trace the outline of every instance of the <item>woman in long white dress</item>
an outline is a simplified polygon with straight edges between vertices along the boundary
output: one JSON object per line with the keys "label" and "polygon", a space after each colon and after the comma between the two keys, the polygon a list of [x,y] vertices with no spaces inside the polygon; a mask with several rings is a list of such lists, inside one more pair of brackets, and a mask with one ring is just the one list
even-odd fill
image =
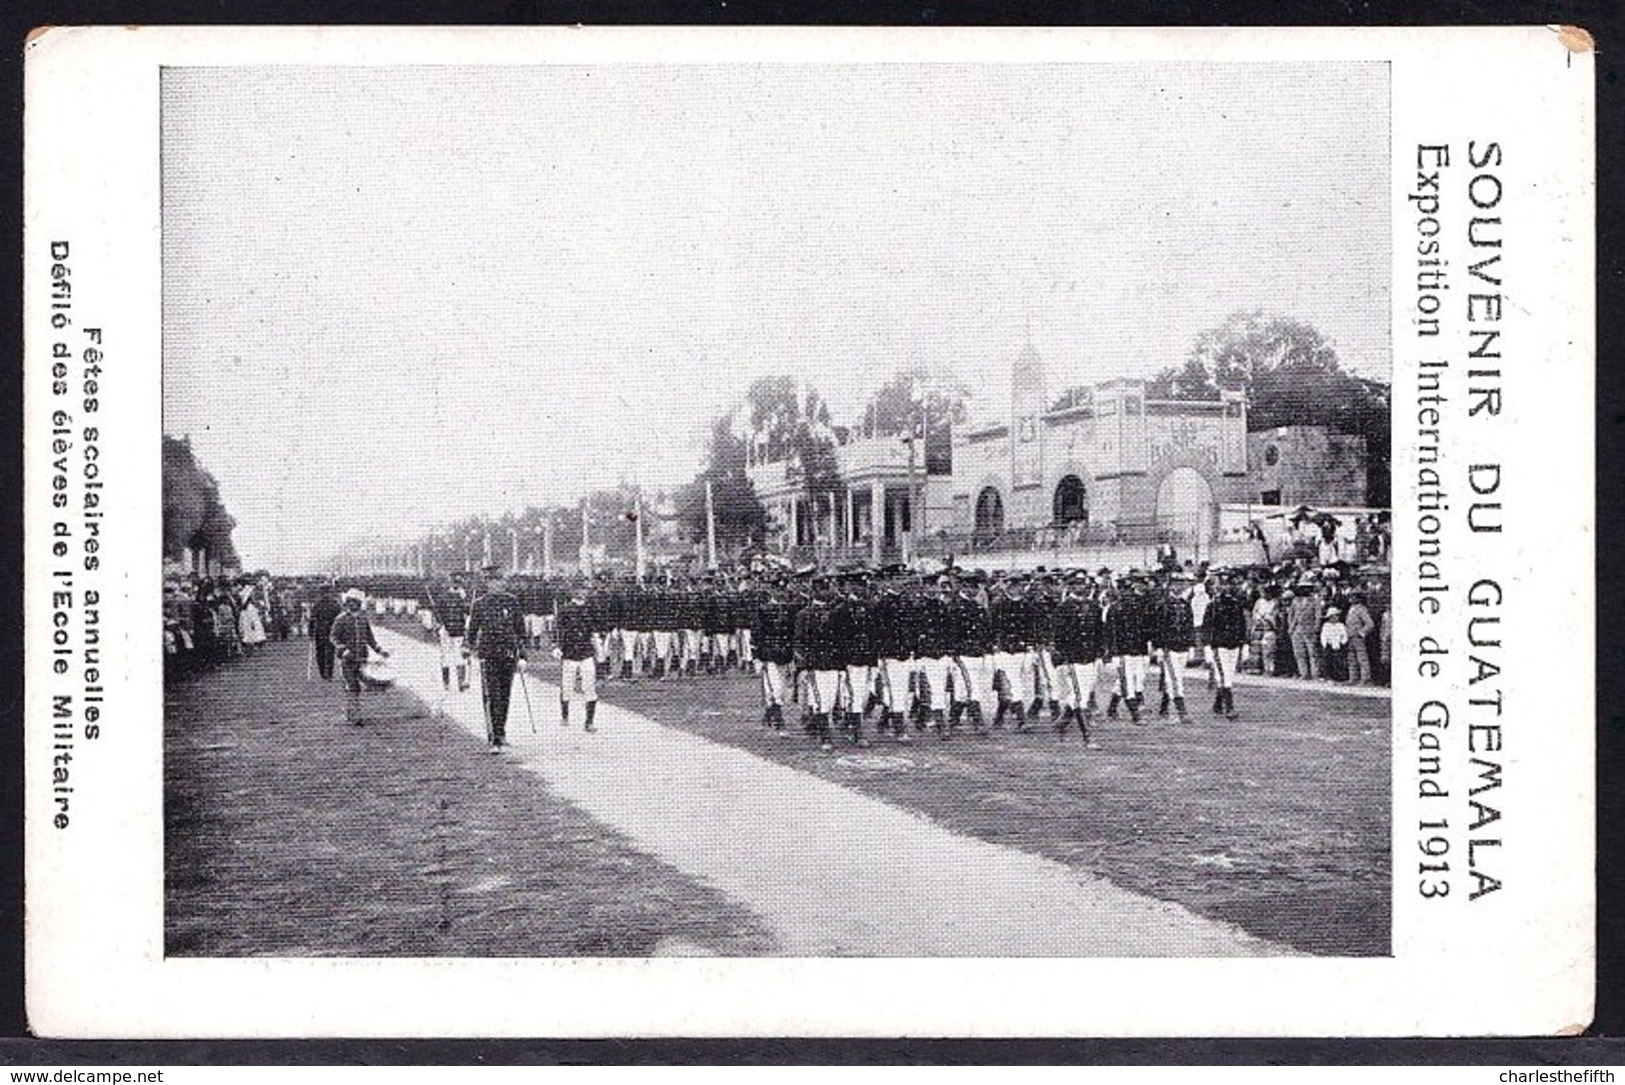
{"label": "woman in long white dress", "polygon": [[244,605],[240,615],[240,636],[245,649],[252,650],[267,639],[263,618],[258,601],[250,598]]}

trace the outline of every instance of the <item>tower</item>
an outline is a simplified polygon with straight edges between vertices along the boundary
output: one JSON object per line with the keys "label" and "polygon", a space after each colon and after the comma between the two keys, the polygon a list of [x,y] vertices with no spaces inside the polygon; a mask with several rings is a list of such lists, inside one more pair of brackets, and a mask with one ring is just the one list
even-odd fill
{"label": "tower", "polygon": [[1012,363],[1010,431],[1011,449],[1011,509],[1006,522],[1018,524],[1036,524],[1046,521],[1039,509],[1044,474],[1042,417],[1046,408],[1046,385],[1043,361],[1029,339]]}

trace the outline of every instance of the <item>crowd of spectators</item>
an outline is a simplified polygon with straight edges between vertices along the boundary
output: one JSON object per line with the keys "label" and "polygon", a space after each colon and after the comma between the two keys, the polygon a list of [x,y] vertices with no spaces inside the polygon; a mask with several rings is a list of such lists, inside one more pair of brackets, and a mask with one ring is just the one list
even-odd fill
{"label": "crowd of spectators", "polygon": [[309,611],[309,592],[293,581],[279,581],[262,572],[234,577],[170,576],[164,581],[163,642],[166,678],[210,668],[252,654],[270,639],[284,641],[304,633]]}

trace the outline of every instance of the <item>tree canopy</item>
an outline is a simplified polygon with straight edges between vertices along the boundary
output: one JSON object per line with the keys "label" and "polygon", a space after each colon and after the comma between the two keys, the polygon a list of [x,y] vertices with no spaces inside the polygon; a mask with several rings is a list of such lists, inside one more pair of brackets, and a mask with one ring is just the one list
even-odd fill
{"label": "tree canopy", "polygon": [[217,481],[197,463],[188,440],[165,435],[162,440],[163,555],[170,559],[183,559],[189,551],[203,551],[209,559],[231,567],[239,563],[231,536],[236,524],[221,502]]}
{"label": "tree canopy", "polygon": [[925,429],[924,464],[927,472],[939,474],[952,473],[952,427],[965,420],[969,390],[962,382],[950,375],[934,373],[922,366],[898,372],[872,395],[864,411],[861,432],[866,435],[905,435],[915,432],[923,421]]}
{"label": "tree canopy", "polygon": [[710,482],[718,548],[735,549],[761,538],[766,530],[767,515],[746,473],[747,441],[736,432],[737,409],[715,419],[709,435],[706,462],[696,479],[678,492],[676,502],[683,529],[690,539],[703,540],[706,536],[706,483]]}
{"label": "tree canopy", "polygon": [[1153,398],[1184,400],[1216,399],[1221,389],[1239,389],[1247,394],[1250,428],[1257,430],[1285,426],[1316,425],[1366,438],[1368,467],[1367,504],[1386,508],[1390,499],[1391,444],[1390,439],[1390,386],[1342,369],[1335,348],[1312,326],[1292,318],[1255,311],[1234,313],[1221,324],[1200,334],[1183,366],[1163,370],[1147,385],[1147,394]]}
{"label": "tree canopy", "polygon": [[798,474],[806,493],[814,500],[837,491],[841,485],[835,457],[836,435],[828,405],[816,389],[809,388],[803,396],[793,376],[758,378],[747,391],[746,404],[752,434],[764,459],[789,461],[793,474]]}

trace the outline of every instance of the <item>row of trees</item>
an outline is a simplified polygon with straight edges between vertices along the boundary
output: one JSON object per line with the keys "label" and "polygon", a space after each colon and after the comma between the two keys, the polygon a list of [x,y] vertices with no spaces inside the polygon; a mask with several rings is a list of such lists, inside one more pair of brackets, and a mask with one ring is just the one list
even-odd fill
{"label": "row of trees", "polygon": [[[734,553],[765,543],[770,519],[747,474],[751,461],[786,461],[793,464],[810,499],[821,501],[840,490],[835,448],[855,436],[906,436],[921,433],[922,468],[938,474],[951,470],[951,427],[964,419],[967,390],[955,380],[920,369],[897,373],[870,398],[856,427],[835,425],[828,405],[816,388],[803,388],[793,376],[762,377],[753,383],[740,403],[710,423],[702,467],[694,479],[671,494],[669,503],[631,483],[593,492],[573,506],[531,507],[495,518],[470,516],[421,537],[397,557],[401,563],[447,571],[482,562],[488,556],[501,563],[512,562],[516,543],[521,566],[539,567],[550,518],[552,555],[559,562],[575,561],[583,541],[582,504],[586,505],[587,540],[622,558],[636,549],[637,515],[643,516],[645,537],[653,552],[657,536],[675,534],[683,548],[703,547],[707,536],[707,488],[719,551]],[[664,515],[675,519],[675,525],[655,521]]]}
{"label": "row of trees", "polygon": [[197,463],[188,438],[162,437],[162,465],[163,556],[166,560],[183,561],[192,553],[201,551],[209,562],[217,562],[224,567],[235,567],[239,561],[231,538],[236,522],[226,510],[220,498],[218,484],[212,475]]}

